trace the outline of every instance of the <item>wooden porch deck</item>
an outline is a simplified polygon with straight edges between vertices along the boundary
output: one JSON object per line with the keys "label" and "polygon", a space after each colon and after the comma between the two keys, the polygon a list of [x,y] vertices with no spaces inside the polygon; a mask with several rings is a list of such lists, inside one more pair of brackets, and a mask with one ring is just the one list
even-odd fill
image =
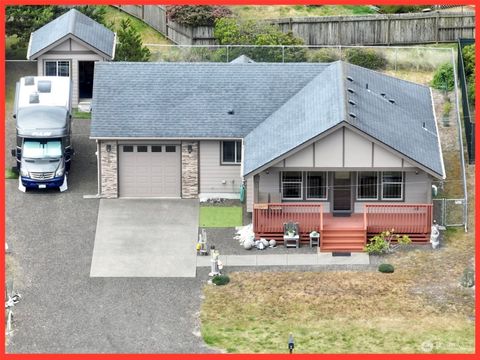
{"label": "wooden porch deck", "polygon": [[413,242],[425,242],[429,240],[432,217],[432,204],[365,204],[365,213],[355,213],[348,216],[336,217],[329,213],[323,213],[323,205],[316,203],[282,203],[278,204],[255,204],[253,220],[256,238],[266,238],[275,239],[281,243],[283,242],[283,223],[293,221],[299,224],[301,244],[309,244],[309,233],[315,230],[321,234],[320,245],[320,251],[363,251],[367,239],[383,231],[394,229],[396,233],[409,235]]}

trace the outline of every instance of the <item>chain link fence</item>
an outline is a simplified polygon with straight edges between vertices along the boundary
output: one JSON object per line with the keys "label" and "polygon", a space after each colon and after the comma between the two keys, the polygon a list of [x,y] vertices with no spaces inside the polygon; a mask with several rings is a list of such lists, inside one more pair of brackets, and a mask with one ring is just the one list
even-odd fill
{"label": "chain link fence", "polygon": [[433,219],[436,220],[439,225],[445,226],[458,227],[463,226],[467,222],[465,210],[465,199],[449,199],[444,198],[440,199],[433,199]]}

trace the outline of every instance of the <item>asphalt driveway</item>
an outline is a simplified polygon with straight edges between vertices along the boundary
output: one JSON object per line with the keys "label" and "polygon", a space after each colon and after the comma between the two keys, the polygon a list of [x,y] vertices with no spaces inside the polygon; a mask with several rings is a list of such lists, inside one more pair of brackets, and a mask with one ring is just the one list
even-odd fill
{"label": "asphalt driveway", "polygon": [[[15,309],[14,334],[9,338],[6,352],[11,353],[192,353],[213,352],[203,342],[199,334],[198,314],[201,302],[201,288],[208,278],[205,272],[194,278],[91,278],[90,273],[99,204],[99,200],[82,198],[86,194],[96,194],[97,188],[95,142],[88,140],[89,120],[73,120],[73,139],[76,152],[69,180],[69,190],[63,193],[51,192],[28,192],[24,194],[17,190],[17,180],[6,180],[6,238],[13,251],[15,287],[24,296]],[[10,143],[14,137],[14,124],[9,117],[7,121],[7,138]],[[13,165],[13,158],[7,157],[7,166]]]}
{"label": "asphalt driveway", "polygon": [[195,277],[196,271],[196,258],[195,245],[198,232],[198,223],[199,205],[198,200],[150,199],[104,199],[100,202],[94,248],[90,276],[95,277]]}

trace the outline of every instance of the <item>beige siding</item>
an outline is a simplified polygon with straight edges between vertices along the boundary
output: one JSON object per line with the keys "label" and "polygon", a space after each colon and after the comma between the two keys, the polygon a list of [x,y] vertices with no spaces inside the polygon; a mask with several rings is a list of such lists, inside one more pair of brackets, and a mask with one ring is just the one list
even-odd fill
{"label": "beige siding", "polygon": [[242,183],[241,170],[240,165],[220,165],[220,141],[200,141],[200,193],[205,194],[239,194],[240,187]]}
{"label": "beige siding", "polygon": [[306,148],[299,151],[289,157],[285,160],[285,166],[288,167],[312,167],[314,166],[313,161],[314,160],[313,153],[313,145],[311,145]]}
{"label": "beige siding", "polygon": [[366,139],[360,135],[348,129],[345,129],[344,140],[344,167],[372,167],[372,142]]}
{"label": "beige siding", "polygon": [[339,129],[326,137],[320,140],[315,143],[315,167],[343,167],[343,130]]}
{"label": "beige siding", "polygon": [[[39,76],[44,75],[44,64],[45,60],[69,60],[71,65],[72,91],[72,106],[77,108],[78,102],[78,61],[105,61],[106,59],[94,52],[90,50],[82,44],[79,43],[74,40],[67,39],[67,40],[39,57],[37,65],[38,73]],[[73,51],[78,51],[82,53],[74,53],[70,52],[70,48]]]}
{"label": "beige siding", "polygon": [[388,151],[379,146],[380,145],[375,144],[374,147],[374,166],[377,167],[386,167],[390,168],[395,167],[402,167],[402,159]]}

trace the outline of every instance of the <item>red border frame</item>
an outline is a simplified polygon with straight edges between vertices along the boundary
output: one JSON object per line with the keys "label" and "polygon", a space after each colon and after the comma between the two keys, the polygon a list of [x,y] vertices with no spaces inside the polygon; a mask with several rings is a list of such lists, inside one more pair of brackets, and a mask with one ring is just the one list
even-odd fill
{"label": "red border frame", "polygon": [[[10,359],[62,359],[66,357],[74,359],[81,359],[86,358],[93,359],[100,356],[106,359],[133,359],[146,358],[150,359],[159,358],[169,359],[200,358],[206,359],[214,357],[223,357],[235,359],[249,359],[253,355],[243,354],[187,354],[103,354],[5,354],[5,339],[3,334],[1,344],[1,356]],[[132,0],[128,1],[117,1],[116,4],[180,4],[198,5],[205,4],[246,5],[281,5],[304,4],[353,5],[366,5],[366,1],[356,0],[326,0],[322,1],[290,0],[283,0],[279,1],[269,0],[246,1],[238,0],[192,0],[188,1],[168,0]],[[480,344],[479,334],[475,330],[475,354],[347,354],[322,354],[308,355],[298,354],[292,355],[298,359],[383,359],[387,358],[422,359],[472,359],[477,358],[477,350]],[[109,5],[114,1],[102,0],[93,1],[83,0],[62,0],[43,1],[21,0],[7,0],[4,5],[0,5],[0,45],[5,49],[5,5],[39,5],[50,4],[73,5],[82,4]],[[5,85],[5,50],[0,55],[0,83]],[[399,5],[413,3],[408,1],[382,0],[376,0],[374,4]],[[282,355],[254,354],[256,358],[266,359],[291,358],[289,354]],[[0,147],[5,156],[5,122],[0,125],[3,135],[0,139]],[[470,5],[460,1],[442,0],[433,2],[437,4]],[[0,227],[5,235],[5,205],[1,207],[1,216]],[[5,204],[5,182],[3,180],[0,184],[0,202]],[[480,314],[478,286],[475,291],[476,299],[476,309],[475,314],[477,320]],[[480,207],[478,202],[475,202],[475,225],[480,217]],[[476,126],[476,135],[477,139],[475,150],[478,155],[480,147],[479,141],[480,129]],[[5,86],[1,85],[0,90],[0,98],[5,104]],[[475,262],[479,265],[480,253],[476,245],[475,254]],[[5,255],[1,257],[1,270],[4,275],[5,263]],[[480,197],[480,187],[475,185],[475,198]],[[480,170],[475,168],[475,182],[480,178]],[[479,23],[477,16],[476,21],[476,39],[480,32],[478,27]],[[1,107],[0,114],[5,120],[5,106]],[[480,82],[477,77],[476,92],[480,92]],[[476,51],[476,58],[479,59],[480,51],[477,46]],[[0,289],[4,294],[4,280],[0,285]],[[476,107],[477,115],[480,106],[478,101]],[[475,231],[474,225],[468,231]],[[477,265],[476,270],[477,279],[479,273]],[[4,155],[3,157],[4,167],[6,166]],[[476,69],[480,67],[477,60]]]}

